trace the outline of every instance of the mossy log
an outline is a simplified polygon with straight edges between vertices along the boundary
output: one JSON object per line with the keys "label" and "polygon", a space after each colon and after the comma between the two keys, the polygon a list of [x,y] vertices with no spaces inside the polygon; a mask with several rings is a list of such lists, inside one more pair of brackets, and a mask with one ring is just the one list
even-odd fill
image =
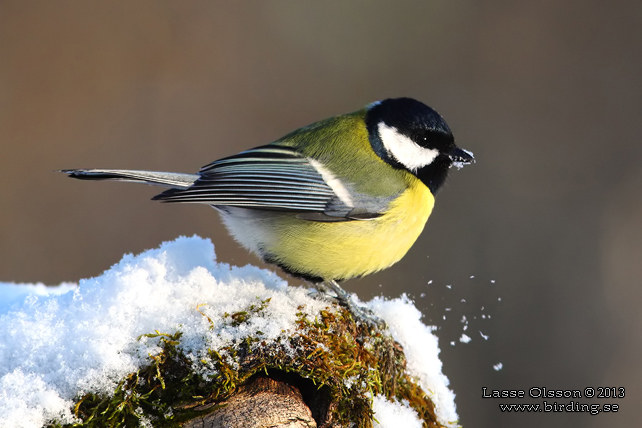
{"label": "mossy log", "polygon": [[[228,398],[208,405],[217,407],[210,413],[188,421],[183,427],[214,428],[264,428],[273,427],[304,428],[317,427],[321,428],[349,426],[372,427],[372,411],[366,390],[373,388],[372,392],[383,393],[390,398],[407,399],[424,419],[425,426],[437,426],[433,404],[405,372],[405,359],[402,347],[384,331],[371,331],[353,321],[351,316],[342,307],[334,312],[323,313],[321,322],[311,323],[303,321],[300,325],[307,332],[297,340],[301,354],[292,358],[285,357],[279,349],[262,348],[263,352],[248,353],[239,359],[241,370],[255,373]],[[252,368],[274,359],[277,355],[279,369],[272,368],[257,374]],[[362,381],[362,387],[345,388],[347,379],[357,382]],[[323,383],[318,384],[313,381],[322,373]],[[207,405],[203,406],[199,404],[199,409],[206,410]]]}
{"label": "mossy log", "polygon": [[[426,427],[439,427],[432,402],[426,393],[406,371],[406,362],[402,347],[384,330],[371,330],[355,321],[343,307],[329,307],[312,320],[299,312],[296,331],[287,331],[277,340],[262,339],[260,333],[220,349],[209,349],[207,365],[211,369],[208,376],[194,369],[194,361],[182,353],[180,345],[181,332],[171,334],[160,333],[146,336],[159,338],[162,352],[153,357],[153,364],[132,374],[121,383],[113,396],[107,397],[88,394],[80,399],[74,411],[82,423],[74,426],[101,426],[218,427],[315,427],[324,428],[344,427],[371,428],[373,424],[372,397],[380,395],[391,401],[405,401],[413,408]],[[224,322],[239,326],[253,316],[259,316],[269,303],[269,299],[240,312],[229,314]]]}

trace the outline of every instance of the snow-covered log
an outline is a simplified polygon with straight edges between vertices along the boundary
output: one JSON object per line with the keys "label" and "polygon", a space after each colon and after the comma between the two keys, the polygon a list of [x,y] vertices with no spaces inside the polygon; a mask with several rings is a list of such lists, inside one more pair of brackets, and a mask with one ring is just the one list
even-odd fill
{"label": "snow-covered log", "polygon": [[[234,267],[216,262],[212,242],[194,237],[181,238],[135,256],[126,254],[121,261],[98,277],[55,286],[0,283],[0,422],[0,427],[64,426],[79,423],[85,426],[281,426],[376,426],[385,427],[458,426],[453,396],[438,358],[437,337],[420,320],[421,314],[405,295],[395,299],[376,298],[364,304],[387,322],[387,330],[372,330],[355,322],[347,311],[301,287],[292,287],[273,273],[252,266]],[[259,414],[267,424],[250,425],[248,421],[260,422]],[[233,420],[246,422],[233,425]]]}

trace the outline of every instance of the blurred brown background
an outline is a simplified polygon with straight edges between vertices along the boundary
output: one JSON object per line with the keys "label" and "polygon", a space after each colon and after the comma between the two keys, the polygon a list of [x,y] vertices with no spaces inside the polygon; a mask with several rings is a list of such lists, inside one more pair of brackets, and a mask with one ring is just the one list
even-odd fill
{"label": "blurred brown background", "polygon": [[[436,108],[447,120],[461,146],[474,152],[478,163],[453,173],[421,238],[402,262],[387,271],[345,284],[364,300],[380,293],[392,297],[408,292],[424,312],[426,321],[438,326],[445,374],[451,379],[462,423],[468,427],[575,427],[636,426],[642,418],[642,310],[642,144],[642,1],[453,1],[414,2],[156,1],[64,2],[1,1],[0,10],[0,281],[57,283],[100,274],[127,252],[139,252],[181,235],[212,237],[220,260],[236,264],[258,263],[229,238],[213,210],[203,206],[162,205],[148,200],[159,189],[118,183],[87,183],[72,181],[52,170],[79,167],[114,167],[192,172],[208,162],[275,139],[296,128],[386,97],[413,96]],[[621,404],[618,414],[501,414],[497,402],[481,399],[483,386],[494,389],[626,387],[626,398],[579,401]],[[463,332],[474,338],[468,345],[458,341]],[[469,320],[469,330],[463,331],[463,315]],[[500,372],[491,367],[500,361],[504,367]],[[541,403],[532,398],[515,403]]]}

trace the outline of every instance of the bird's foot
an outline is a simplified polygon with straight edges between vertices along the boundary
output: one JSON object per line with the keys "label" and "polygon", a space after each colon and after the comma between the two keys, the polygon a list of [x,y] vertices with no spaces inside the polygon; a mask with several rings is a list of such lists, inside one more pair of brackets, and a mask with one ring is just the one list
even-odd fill
{"label": "bird's foot", "polygon": [[[353,299],[351,295],[341,288],[339,284],[334,280],[330,280],[316,285],[319,290],[319,293],[324,299],[331,298],[341,305],[345,307],[357,321],[365,324],[372,329],[386,329],[386,324],[384,320],[378,317],[368,308],[357,304]],[[337,297],[333,298],[327,294],[331,290]]]}
{"label": "bird's foot", "polygon": [[341,304],[338,298],[332,294],[330,294],[330,290],[326,288],[320,287],[319,284],[315,284],[315,288],[309,290],[308,295],[313,298],[319,300],[332,304]]}

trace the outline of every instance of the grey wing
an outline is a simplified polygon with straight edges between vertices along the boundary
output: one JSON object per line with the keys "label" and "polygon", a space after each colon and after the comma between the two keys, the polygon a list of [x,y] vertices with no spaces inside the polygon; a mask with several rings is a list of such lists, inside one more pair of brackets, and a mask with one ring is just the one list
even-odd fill
{"label": "grey wing", "polygon": [[341,199],[315,166],[308,159],[291,148],[271,145],[255,148],[230,157],[219,160],[205,166],[200,170],[198,179],[187,189],[172,188],[152,198],[164,202],[187,203],[204,203],[216,206],[232,206],[245,208],[295,212],[301,218],[314,221],[341,221],[373,219],[379,216],[379,212],[367,212],[363,209],[352,206]]}

